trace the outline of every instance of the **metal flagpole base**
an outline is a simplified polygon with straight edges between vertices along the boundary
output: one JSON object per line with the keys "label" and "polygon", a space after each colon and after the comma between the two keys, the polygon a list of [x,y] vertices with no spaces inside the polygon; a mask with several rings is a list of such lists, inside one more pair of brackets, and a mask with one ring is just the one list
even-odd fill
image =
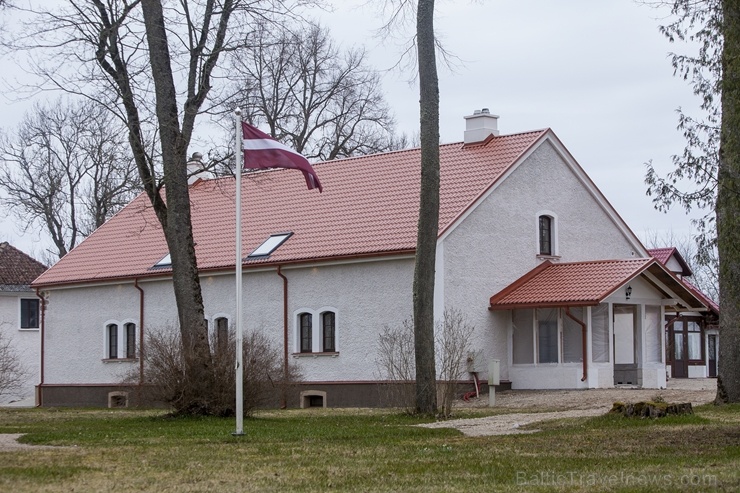
{"label": "metal flagpole base", "polygon": [[243,436],[246,434],[243,432],[238,432],[236,431],[231,433],[232,436]]}

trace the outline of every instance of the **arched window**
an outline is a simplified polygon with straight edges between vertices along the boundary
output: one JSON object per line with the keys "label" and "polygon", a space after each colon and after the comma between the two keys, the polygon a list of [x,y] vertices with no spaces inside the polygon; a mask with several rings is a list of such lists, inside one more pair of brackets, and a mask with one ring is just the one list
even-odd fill
{"label": "arched window", "polygon": [[554,222],[552,217],[547,215],[539,215],[539,255],[554,255],[553,242],[553,236]]}
{"label": "arched window", "polygon": [[335,324],[336,318],[334,312],[329,311],[322,313],[322,352],[336,352],[336,330]]}
{"label": "arched window", "polygon": [[133,323],[126,323],[125,326],[126,358],[131,359],[136,358],[136,325]]}
{"label": "arched window", "polygon": [[225,317],[220,317],[215,320],[216,330],[216,346],[218,351],[224,351],[228,347],[229,337],[229,320]]}
{"label": "arched window", "polygon": [[106,329],[107,335],[108,345],[107,352],[107,358],[112,359],[118,359],[118,324],[109,324]]}
{"label": "arched window", "polygon": [[300,329],[300,353],[308,353],[312,352],[312,314],[308,313],[303,313],[299,315]]}

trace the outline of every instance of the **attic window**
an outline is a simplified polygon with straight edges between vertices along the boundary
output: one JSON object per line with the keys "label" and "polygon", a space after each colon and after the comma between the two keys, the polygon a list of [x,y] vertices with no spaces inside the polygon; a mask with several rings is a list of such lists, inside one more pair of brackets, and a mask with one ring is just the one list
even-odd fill
{"label": "attic window", "polygon": [[160,260],[153,266],[156,267],[167,267],[171,266],[171,257],[169,253],[168,253]]}
{"label": "attic window", "polygon": [[266,257],[270,255],[288,239],[294,233],[290,232],[282,233],[270,235],[263,243],[247,256],[249,258]]}

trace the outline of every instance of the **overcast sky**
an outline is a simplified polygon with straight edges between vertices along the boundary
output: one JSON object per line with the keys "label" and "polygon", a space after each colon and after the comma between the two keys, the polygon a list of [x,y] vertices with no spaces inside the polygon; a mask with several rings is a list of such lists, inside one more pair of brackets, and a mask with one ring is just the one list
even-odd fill
{"label": "overcast sky", "polygon": [[[691,47],[670,44],[657,30],[667,13],[627,0],[491,0],[474,2],[437,0],[439,8],[435,26],[447,49],[461,59],[453,71],[440,66],[440,126],[442,143],[462,141],[465,116],[484,106],[499,117],[499,130],[504,134],[551,127],[628,224],[641,237],[646,230],[688,235],[692,232],[688,217],[679,209],[665,215],[654,210],[644,184],[645,162],[651,160],[662,171],[671,169],[670,156],[681,153],[685,142],[676,128],[678,107],[695,111],[698,102],[685,81],[673,77],[668,52],[687,52]],[[379,70],[391,67],[397,60],[401,49],[399,44],[374,38],[374,31],[382,22],[377,11],[359,1],[337,2],[335,12],[315,15],[331,31],[336,41],[344,45],[366,45],[370,64]],[[391,70],[384,76],[384,90],[398,122],[398,130],[410,134],[418,134],[418,87],[407,82],[411,74]],[[9,219],[0,218],[0,241],[7,240],[29,253],[39,253],[38,234],[21,232]],[[16,123],[26,106],[6,100],[0,101],[4,108],[3,128]],[[10,69],[5,65],[6,80]]]}

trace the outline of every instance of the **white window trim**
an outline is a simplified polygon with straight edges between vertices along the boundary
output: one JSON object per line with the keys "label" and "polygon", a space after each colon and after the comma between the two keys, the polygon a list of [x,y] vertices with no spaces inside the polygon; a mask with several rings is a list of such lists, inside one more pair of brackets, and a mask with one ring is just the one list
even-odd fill
{"label": "white window trim", "polygon": [[[41,319],[41,301],[38,297],[30,296],[22,296],[18,298],[18,330],[23,331],[40,331]],[[22,300],[35,300],[39,302],[38,307],[38,323],[39,327],[29,327],[25,328],[21,326],[22,324]]]}
{"label": "white window trim", "polygon": [[[560,258],[559,240],[558,242],[559,234],[559,219],[557,214],[549,210],[539,210],[535,216],[535,226],[534,230],[535,236],[535,253],[538,258],[548,259],[553,258]],[[539,236],[540,232],[539,223],[539,218],[542,216],[547,216],[551,218],[551,254],[549,255],[540,253],[540,249]]]}
{"label": "white window trim", "polygon": [[[139,324],[137,320],[129,319],[118,320],[110,319],[104,322],[103,327],[104,334],[103,341],[103,360],[107,362],[114,362],[118,361],[129,362],[138,360],[139,356],[140,341]],[[125,329],[127,324],[134,324],[135,328],[135,348],[136,358],[126,358],[126,331]],[[108,353],[109,345],[109,334],[108,327],[112,324],[117,325],[117,358],[110,358]]]}
{"label": "white window trim", "polygon": [[[339,320],[339,314],[337,308],[330,306],[324,306],[317,310],[306,308],[298,309],[293,312],[293,328],[292,332],[293,336],[293,354],[297,356],[310,356],[335,355],[340,351]],[[322,351],[323,337],[323,326],[321,317],[324,312],[333,312],[335,316],[335,351],[327,353]],[[312,347],[310,353],[301,353],[300,346],[301,341],[300,332],[300,315],[308,312],[312,317],[312,325],[311,329]]]}
{"label": "white window trim", "polygon": [[327,312],[334,312],[334,343],[335,349],[332,353],[338,353],[340,349],[339,342],[339,315],[338,311],[335,307],[329,306],[325,306],[318,309],[319,315],[319,332],[318,347],[321,351],[323,344],[323,314]]}

